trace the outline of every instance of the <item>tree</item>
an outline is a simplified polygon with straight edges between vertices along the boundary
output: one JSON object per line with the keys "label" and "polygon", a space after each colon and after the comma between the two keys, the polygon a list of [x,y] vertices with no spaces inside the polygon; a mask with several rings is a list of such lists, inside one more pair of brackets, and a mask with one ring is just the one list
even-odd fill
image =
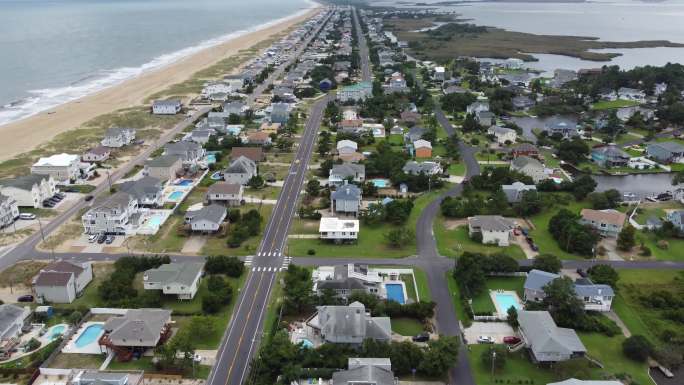
{"label": "tree", "polygon": [[[581,200],[585,198],[588,194],[594,191],[597,185],[597,183],[591,176],[587,175],[582,175],[574,181],[570,183],[568,190],[574,195],[577,200]],[[563,184],[560,185],[563,186]]]}
{"label": "tree", "polygon": [[623,227],[623,228],[618,235],[617,242],[617,246],[620,250],[627,251],[631,250],[635,246],[636,242],[635,235],[635,229],[630,223]]}
{"label": "tree", "polygon": [[518,327],[519,324],[518,319],[518,314],[517,309],[513,306],[511,306],[507,311],[507,323],[512,327]]}
{"label": "tree", "polygon": [[581,299],[577,297],[574,287],[574,283],[569,277],[562,277],[553,280],[542,288],[546,294],[543,303],[547,308],[558,325],[564,327],[577,327],[583,325],[585,317],[584,305]]}
{"label": "tree", "polygon": [[221,308],[222,304],[222,299],[217,294],[211,293],[206,293],[202,298],[201,304],[203,313],[208,314],[215,314],[219,312]]}
{"label": "tree", "polygon": [[284,276],[284,296],[283,305],[285,314],[301,314],[313,306],[314,300],[312,289],[311,273],[308,269],[290,264]]}
{"label": "tree", "polygon": [[461,257],[457,260],[453,275],[462,291],[467,298],[471,298],[477,296],[485,287],[486,277],[480,263],[479,255],[474,253],[464,252]]}
{"label": "tree", "polygon": [[390,246],[395,248],[399,248],[408,244],[415,238],[415,234],[412,229],[404,228],[397,228],[391,230],[385,234],[385,239]]}
{"label": "tree", "polygon": [[308,195],[312,197],[315,197],[319,195],[321,188],[320,182],[316,179],[312,179],[307,182],[305,190]]}
{"label": "tree", "polygon": [[187,328],[181,329],[187,331],[188,334],[200,340],[206,339],[212,336],[216,331],[216,326],[214,322],[209,318],[204,316],[193,316],[190,320]]}
{"label": "tree", "polygon": [[562,267],[562,263],[560,259],[554,255],[550,254],[539,254],[534,258],[533,265],[534,269],[540,270],[551,273],[558,274]]}
{"label": "tree", "polygon": [[483,350],[481,354],[481,361],[484,367],[490,370],[492,367],[494,371],[498,372],[502,370],[505,366],[507,357],[507,349],[503,346],[499,346],[493,345],[487,350]]}
{"label": "tree", "polygon": [[619,275],[617,271],[611,266],[606,264],[600,264],[590,267],[587,271],[592,281],[597,284],[605,284],[610,286],[613,288],[617,288],[617,283],[619,279]]}
{"label": "tree", "polygon": [[254,189],[258,189],[263,188],[265,183],[264,182],[263,178],[259,175],[255,175],[249,179],[247,183],[248,186]]}
{"label": "tree", "polygon": [[68,320],[69,324],[73,325],[77,325],[80,321],[83,316],[81,312],[77,311],[74,311],[69,315]]}
{"label": "tree", "polygon": [[423,360],[420,364],[418,369],[429,377],[438,377],[444,375],[450,367],[452,367],[457,360],[460,341],[458,336],[440,336],[439,340],[432,340],[428,342],[428,346],[425,352]]}
{"label": "tree", "polygon": [[480,125],[475,118],[474,114],[466,114],[465,118],[462,125],[462,130],[465,132],[474,132],[482,130]]}
{"label": "tree", "polygon": [[561,141],[558,147],[558,156],[560,159],[573,164],[577,164],[582,162],[582,161],[586,160],[586,156],[590,154],[590,148],[582,139],[578,138],[573,138],[575,139]]}
{"label": "tree", "polygon": [[517,206],[517,210],[520,215],[525,216],[529,216],[540,213],[543,207],[542,198],[540,194],[535,190],[528,190],[523,192],[520,201]]}
{"label": "tree", "polygon": [[644,336],[640,335],[633,335],[623,341],[622,346],[623,352],[625,356],[635,361],[644,362],[651,355],[653,351],[653,347],[651,343]]}

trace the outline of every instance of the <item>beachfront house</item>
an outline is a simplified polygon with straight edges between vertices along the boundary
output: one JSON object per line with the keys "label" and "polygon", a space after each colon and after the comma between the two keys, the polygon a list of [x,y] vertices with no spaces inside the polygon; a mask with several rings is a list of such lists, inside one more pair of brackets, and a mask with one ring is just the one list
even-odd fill
{"label": "beachfront house", "polygon": [[522,310],[518,312],[519,331],[525,346],[531,354],[533,361],[540,363],[551,363],[565,361],[572,358],[583,357],[587,352],[587,350],[573,329],[563,328],[558,327],[551,316],[548,311],[528,311]]}
{"label": "beachfront house", "polygon": [[313,329],[314,333],[328,343],[340,343],[356,345],[362,344],[364,340],[369,339],[382,342],[390,341],[391,337],[390,317],[372,317],[363,304],[359,302],[354,302],[347,306],[318,306],[316,314],[312,318],[307,321],[307,325]]}
{"label": "beachfront house", "polygon": [[648,156],[661,163],[669,164],[670,163],[678,163],[684,160],[684,146],[676,142],[670,141],[665,142],[652,142],[647,144],[646,152]]}
{"label": "beachfront house", "polygon": [[110,157],[111,153],[110,148],[101,145],[92,148],[88,150],[80,157],[83,162],[96,162],[94,163],[106,161]]}
{"label": "beachfront house", "polygon": [[599,232],[603,236],[616,238],[621,231],[626,220],[626,214],[618,211],[609,209],[605,210],[582,209],[580,213],[581,216],[580,223],[590,226]]}
{"label": "beachfront house", "polygon": [[134,225],[139,218],[138,213],[139,211],[137,199],[127,192],[119,191],[107,198],[102,204],[96,205],[85,213],[82,217],[82,223],[84,228],[84,232],[88,234],[126,234],[130,224]]}
{"label": "beachfront house", "polygon": [[215,233],[219,231],[227,216],[227,210],[225,206],[216,204],[211,204],[207,206],[203,206],[200,210],[187,211],[185,215],[185,222],[189,227],[191,231],[204,233],[206,234]]}
{"label": "beachfront house", "polygon": [[155,100],[152,105],[152,113],[155,115],[174,115],[180,112],[182,108],[182,104],[180,100],[176,99],[172,100]]}
{"label": "beachfront house", "polygon": [[352,163],[334,164],[329,173],[328,185],[335,186],[339,186],[343,185],[345,181],[362,182],[365,180],[365,167],[366,166]]}
{"label": "beachfront house", "polygon": [[512,171],[516,171],[532,178],[535,183],[538,183],[548,178],[548,176],[545,171],[544,165],[536,159],[530,157],[524,156],[520,156],[515,158],[511,161],[510,168]]}
{"label": "beachfront house", "polygon": [[344,370],[339,370],[333,373],[330,384],[339,385],[399,385],[399,380],[394,375],[391,369],[391,362],[389,358],[348,358],[348,369]]}
{"label": "beachfront house", "polygon": [[209,187],[205,196],[205,201],[210,204],[222,204],[226,206],[239,206],[243,200],[244,187],[240,184],[236,183],[223,182],[219,182],[213,184]]}
{"label": "beachfront house", "polygon": [[42,207],[42,202],[54,196],[57,192],[55,181],[51,175],[25,175],[14,178],[0,180],[0,193],[6,196],[12,197],[16,202],[19,207],[29,207],[38,208]]}
{"label": "beachfront house", "polygon": [[175,180],[183,169],[182,161],[180,157],[176,155],[163,155],[147,161],[144,164],[143,174],[157,179],[162,181]]}
{"label": "beachfront house", "polygon": [[31,173],[38,175],[50,175],[58,183],[72,183],[76,180],[85,175],[82,172],[82,164],[78,155],[62,153],[63,154],[57,154],[47,157],[42,157],[35,163],[31,166]]}
{"label": "beachfront house", "polygon": [[16,200],[12,197],[4,195],[0,193],[0,229],[4,228],[12,224],[18,218],[20,213],[18,205]]}
{"label": "beachfront house", "polygon": [[319,238],[323,240],[331,240],[338,244],[346,241],[350,241],[358,239],[359,227],[359,220],[353,219],[339,219],[335,217],[321,217],[319,225]]}
{"label": "beachfront house", "polygon": [[516,226],[515,221],[496,215],[479,215],[467,218],[469,238],[480,237],[483,244],[493,244],[499,246],[509,246],[513,235],[513,230]]}
{"label": "beachfront house", "polygon": [[[615,297],[614,291],[609,285],[593,283],[590,279],[584,278],[580,278],[575,281],[574,288],[576,296],[583,302],[585,310],[606,312],[611,310],[612,301]],[[533,269],[527,275],[524,285],[524,300],[532,302],[542,302],[546,296],[545,286],[552,282],[552,281],[561,277],[560,275],[539,270]]]}
{"label": "beachfront house", "polygon": [[189,141],[180,141],[173,143],[169,143],[164,146],[164,155],[173,155],[177,156],[182,160],[183,164],[196,164],[205,158],[206,152],[201,144]]}
{"label": "beachfront house", "polygon": [[257,176],[257,167],[255,162],[245,156],[241,156],[231,162],[229,166],[223,171],[223,177],[226,182],[235,184],[246,185],[252,177]]}
{"label": "beachfront house", "polygon": [[37,303],[71,303],[82,293],[93,278],[92,266],[90,262],[79,263],[61,260],[50,264],[43,268],[32,280],[32,290]]}
{"label": "beachfront house", "polygon": [[336,190],[332,192],[330,200],[331,204],[331,210],[332,214],[341,213],[348,215],[350,214],[355,217],[357,216],[361,206],[362,193],[360,188],[352,184],[348,184],[346,180],[343,185]]}
{"label": "beachfront house", "polygon": [[131,143],[135,140],[136,134],[136,130],[132,128],[113,127],[106,130],[103,140],[101,141],[101,145],[106,147],[113,148],[119,148],[127,145]]}
{"label": "beachfront house", "polygon": [[527,185],[521,182],[515,182],[510,185],[501,185],[502,189],[509,203],[517,203],[521,201],[523,196],[525,192],[530,191],[537,191],[536,185]]}
{"label": "beachfront house", "polygon": [[146,270],[143,275],[143,284],[144,290],[161,290],[164,295],[174,295],[180,300],[188,299],[193,299],[198,291],[203,271],[204,263],[200,262],[183,262],[179,263],[173,263],[163,264],[157,268]]}

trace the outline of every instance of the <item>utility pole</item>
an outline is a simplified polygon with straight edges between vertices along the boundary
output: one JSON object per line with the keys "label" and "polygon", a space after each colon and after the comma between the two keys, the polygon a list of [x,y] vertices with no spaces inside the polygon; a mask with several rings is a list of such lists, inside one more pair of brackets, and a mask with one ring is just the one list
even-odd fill
{"label": "utility pole", "polygon": [[496,356],[496,352],[492,347],[492,358],[491,373],[491,377],[493,380],[494,374],[494,369]]}
{"label": "utility pole", "polygon": [[[45,245],[46,242],[44,233],[42,225],[42,220],[41,222],[40,217],[38,217],[39,228],[40,230],[42,241]],[[50,247],[53,260],[53,261],[56,260],[55,254],[54,251],[54,247]]]}

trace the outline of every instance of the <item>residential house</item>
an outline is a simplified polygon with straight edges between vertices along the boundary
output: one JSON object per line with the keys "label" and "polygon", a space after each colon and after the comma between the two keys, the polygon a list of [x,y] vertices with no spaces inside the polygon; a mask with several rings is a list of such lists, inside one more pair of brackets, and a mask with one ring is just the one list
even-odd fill
{"label": "residential house", "polygon": [[236,115],[244,118],[246,112],[250,109],[246,104],[240,101],[234,101],[223,104],[223,112],[229,115]]}
{"label": "residential house", "polygon": [[198,291],[203,272],[204,262],[182,262],[180,263],[173,263],[163,264],[156,268],[146,270],[143,275],[143,284],[144,290],[162,290],[163,295],[175,295],[179,299],[193,299]]}
{"label": "residential house", "polygon": [[270,120],[272,123],[276,123],[285,124],[289,119],[290,115],[290,111],[289,104],[285,103],[273,103],[271,107],[273,108],[271,113]]}
{"label": "residential house", "polygon": [[554,72],[554,77],[551,83],[552,87],[556,88],[560,88],[567,83],[571,81],[577,80],[578,76],[577,72],[573,70],[561,69],[556,69]]}
{"label": "residential house", "polygon": [[182,160],[180,156],[174,155],[163,155],[144,162],[144,167],[143,174],[157,179],[163,181],[176,179],[176,178],[183,169]]}
{"label": "residential house", "polygon": [[532,144],[528,143],[520,143],[512,146],[509,151],[510,157],[514,158],[523,156],[535,158],[539,158],[540,154],[538,148]]}
{"label": "residential house", "polygon": [[262,147],[233,147],[231,150],[230,159],[236,159],[243,156],[251,160],[256,163],[263,161],[266,159],[264,151]]}
{"label": "residential house", "polygon": [[6,353],[3,348],[7,340],[8,341],[17,338],[21,333],[21,329],[26,323],[31,311],[29,307],[21,307],[10,304],[0,304],[0,353]]}
{"label": "residential house", "polygon": [[516,225],[515,221],[496,215],[477,215],[479,216],[467,217],[469,236],[472,237],[476,234],[481,234],[483,244],[494,244],[500,246],[509,246],[513,234],[513,230]]}
{"label": "residential house", "polygon": [[422,173],[426,175],[431,175],[433,176],[441,174],[443,171],[439,163],[430,161],[419,162],[413,161],[407,161],[405,165],[403,166],[402,171],[407,174],[418,175]]}
{"label": "residential house", "polygon": [[667,83],[663,83],[656,83],[654,86],[654,91],[653,93],[655,97],[659,96],[663,94],[667,91],[668,86]]}
{"label": "residential house", "polygon": [[522,111],[526,111],[528,110],[535,105],[535,101],[529,97],[521,95],[520,95],[513,97],[511,101],[513,106],[515,110]]}
{"label": "residential house", "polygon": [[[577,297],[583,302],[585,310],[592,311],[601,311],[606,312],[611,310],[612,302],[615,296],[613,289],[609,285],[601,284],[594,284],[591,280],[584,278],[575,280],[574,289]],[[524,285],[524,301],[541,302],[546,296],[544,287],[556,279],[561,277],[560,275],[539,270],[533,269],[527,275]]]}
{"label": "residential house", "polygon": [[329,173],[328,184],[334,186],[339,186],[343,185],[345,181],[351,180],[353,182],[361,182],[365,181],[365,166],[357,164],[349,163],[345,163],[341,164],[337,164],[332,167]]}
{"label": "residential house", "polygon": [[325,290],[332,290],[338,298],[348,299],[350,295],[356,292],[360,292],[372,294],[377,296],[381,295],[383,278],[377,270],[369,269],[369,265],[349,263],[349,264],[330,266],[321,266],[314,270],[312,277],[314,282],[313,289],[319,295],[323,294]]}
{"label": "residential house", "polygon": [[346,155],[357,152],[358,147],[357,143],[351,140],[349,140],[345,139],[338,142],[337,141],[336,148],[339,155]]}
{"label": "residential house", "polygon": [[363,130],[363,119],[354,119],[352,120],[342,120],[339,124],[339,128],[341,132],[345,133],[360,134]]}
{"label": "residential house", "polygon": [[428,131],[424,128],[416,126],[415,126],[409,129],[408,133],[405,134],[404,138],[406,143],[412,143],[418,140],[422,139],[423,135]]}
{"label": "residential house", "polygon": [[652,158],[661,163],[678,163],[684,160],[684,147],[678,143],[673,141],[666,142],[654,142],[648,143],[646,150],[647,155]]}
{"label": "residential house", "polygon": [[0,229],[8,226],[12,224],[18,218],[20,213],[17,202],[13,197],[7,196],[0,193]]}
{"label": "residential house", "polygon": [[599,145],[592,148],[591,155],[592,160],[601,167],[609,168],[614,167],[626,167],[628,164],[631,156],[615,145]]}
{"label": "residential house", "polygon": [[173,143],[169,143],[164,146],[164,155],[173,155],[178,156],[182,160],[183,164],[196,164],[205,158],[206,152],[201,144],[189,141],[180,141]]}
{"label": "residential house", "polygon": [[71,374],[68,375],[69,381],[64,384],[67,385],[140,385],[144,384],[144,371],[132,372],[108,372],[91,370],[77,369],[71,369]]}
{"label": "residential house", "polygon": [[509,203],[517,203],[521,201],[523,196],[526,191],[537,191],[536,186],[534,185],[527,185],[521,182],[515,182],[510,185],[501,185],[503,191]]}
{"label": "residential house", "polygon": [[354,120],[358,119],[358,112],[356,108],[352,106],[342,107],[342,120]]}
{"label": "residential house", "polygon": [[389,358],[348,358],[348,370],[340,370],[333,373],[332,378],[329,385],[398,385],[399,381],[394,375],[391,369],[391,362]]}
{"label": "residential house", "polygon": [[241,184],[224,182],[219,182],[213,184],[209,187],[205,196],[205,201],[209,203],[209,204],[216,203],[222,204],[226,206],[239,206],[243,200],[244,187]]}
{"label": "residential house", "polygon": [[32,280],[32,288],[37,303],[71,303],[82,294],[88,284],[92,281],[93,277],[92,266],[90,262],[78,263],[61,260],[50,264],[43,268]]}
{"label": "residential house", "polygon": [[217,204],[211,204],[207,206],[203,206],[200,210],[187,211],[185,215],[185,222],[189,227],[191,231],[206,233],[214,233],[219,231],[227,216],[227,210],[225,206]]}
{"label": "residential house", "polygon": [[456,85],[451,85],[443,89],[443,93],[446,95],[453,94],[463,94],[468,93],[468,90],[460,86]]}
{"label": "residential house", "polygon": [[496,121],[496,117],[494,113],[489,111],[480,111],[475,114],[475,117],[480,125],[483,127],[487,128],[492,126]]}
{"label": "residential house", "polygon": [[341,219],[334,217],[321,217],[319,225],[319,238],[323,240],[331,240],[337,243],[358,239],[359,227],[359,220],[353,219]]}
{"label": "residential house", "polygon": [[206,144],[209,140],[211,136],[215,134],[215,131],[211,129],[196,129],[191,132],[189,136],[189,140],[195,143],[202,145]]}
{"label": "residential house", "polygon": [[668,221],[672,223],[680,232],[684,232],[684,210],[674,210],[668,212],[666,217]]}
{"label": "residential house", "polygon": [[227,124],[224,130],[226,134],[236,137],[240,136],[241,132],[245,129],[243,124]]}
{"label": "residential house", "polygon": [[581,216],[580,223],[590,226],[599,232],[602,236],[611,237],[617,237],[623,227],[626,217],[624,213],[614,210],[604,210],[582,209],[580,213]]}
{"label": "residential house", "polygon": [[55,181],[65,183],[70,183],[80,178],[81,176],[81,166],[80,157],[77,155],[62,153],[46,157],[42,157],[35,163],[31,166],[31,173],[38,175],[50,175]]}
{"label": "residential house", "polygon": [[271,144],[272,142],[270,135],[265,132],[258,131],[250,133],[246,136],[246,143],[251,145],[266,146]]}
{"label": "residential house", "polygon": [[434,69],[433,79],[436,81],[445,81],[446,79],[446,71],[445,67],[441,66],[436,66]]}
{"label": "residential house", "polygon": [[319,335],[326,343],[340,343],[356,345],[362,344],[364,340],[369,339],[382,342],[388,342],[391,338],[391,326],[389,317],[372,317],[363,304],[359,302],[354,302],[347,306],[318,306],[316,314],[312,318],[307,321],[307,325],[313,329],[315,334]]}
{"label": "residential house", "polygon": [[331,193],[331,210],[333,214],[338,213],[351,214],[356,217],[360,209],[362,193],[360,188],[355,185],[346,183],[346,182],[336,190]]}
{"label": "residential house", "polygon": [[524,156],[520,156],[513,159],[510,166],[511,170],[516,171],[523,174],[531,177],[535,183],[539,183],[539,182],[548,178],[548,176],[545,171],[544,165],[536,159],[530,157]]}
{"label": "residential house", "polygon": [[82,223],[86,234],[126,234],[128,227],[139,219],[138,210],[138,201],[131,194],[121,191],[119,191],[107,198],[104,203],[95,206],[87,211],[82,217]]}
{"label": "residential house", "polygon": [[498,126],[492,126],[487,131],[489,135],[493,135],[496,141],[500,145],[505,145],[510,144],[515,142],[517,138],[517,132],[514,130],[509,128]]}
{"label": "residential house", "polygon": [[406,124],[415,124],[419,122],[421,118],[421,115],[417,112],[406,110],[400,113],[400,120]]}
{"label": "residential house", "polygon": [[100,338],[98,342],[103,353],[116,352],[118,360],[127,361],[132,357],[133,351],[143,352],[148,349],[153,348],[165,342],[172,335],[171,324],[171,310],[143,308],[139,309],[130,309],[122,316],[113,316],[108,319],[103,326],[104,333]]}
{"label": "residential house", "polygon": [[105,135],[101,143],[102,146],[113,148],[119,148],[127,145],[131,143],[135,140],[136,134],[136,130],[132,128],[113,127],[106,130]]}
{"label": "residential house", "polygon": [[97,146],[88,150],[80,157],[83,162],[101,162],[105,161],[109,158],[111,154],[111,150],[107,147],[103,146]]}
{"label": "residential house", "polygon": [[617,109],[616,115],[621,121],[625,122],[629,120],[633,116],[638,113],[644,121],[652,120],[655,116],[655,111],[650,108],[646,108],[638,106],[631,106],[629,107],[623,107]]}
{"label": "residential house", "polygon": [[182,108],[182,104],[181,101],[176,99],[177,100],[155,100],[152,105],[152,113],[156,115],[174,115],[180,112]]}
{"label": "residential house", "polygon": [[622,87],[618,89],[617,94],[619,99],[631,100],[641,102],[645,101],[646,95],[644,91],[636,89],[626,87]]}
{"label": "residential house", "polygon": [[466,111],[467,114],[471,114],[475,115],[480,112],[490,111],[489,110],[489,102],[485,100],[478,100],[467,106]]}
{"label": "residential house", "polygon": [[337,91],[337,100],[343,103],[350,101],[358,102],[359,101],[363,101],[368,98],[372,95],[372,82],[361,82],[355,84],[343,87]]}
{"label": "residential house", "polygon": [[269,135],[273,134],[277,134],[281,127],[281,123],[263,122],[260,126],[259,131],[267,133]]}
{"label": "residential house", "polygon": [[25,175],[19,177],[8,179],[4,179],[0,180],[0,193],[13,198],[19,207],[29,207],[38,208],[42,207],[42,202],[54,196],[57,191],[55,181],[51,175]]}
{"label": "residential house", "polygon": [[415,158],[432,158],[432,146],[430,142],[426,140],[420,139],[412,143],[415,153]]}
{"label": "residential house", "polygon": [[257,167],[255,162],[244,156],[240,156],[232,161],[228,167],[223,173],[224,181],[235,184],[246,185],[251,178],[257,175]]}
{"label": "residential house", "polygon": [[549,136],[554,135],[559,135],[563,138],[570,138],[575,136],[579,136],[578,124],[576,120],[559,116],[554,117],[550,118],[545,122],[545,130]]}
{"label": "residential house", "polygon": [[529,350],[534,361],[541,363],[549,363],[565,361],[572,358],[583,357],[587,352],[587,350],[573,329],[561,328],[558,327],[551,316],[547,311],[528,311],[522,310],[518,312],[519,331],[525,345]]}
{"label": "residential house", "polygon": [[163,180],[148,175],[137,180],[131,181],[127,181],[117,185],[119,191],[126,192],[134,197],[138,202],[138,207],[149,207],[154,208],[163,206],[164,197],[163,196],[163,191],[165,183]]}

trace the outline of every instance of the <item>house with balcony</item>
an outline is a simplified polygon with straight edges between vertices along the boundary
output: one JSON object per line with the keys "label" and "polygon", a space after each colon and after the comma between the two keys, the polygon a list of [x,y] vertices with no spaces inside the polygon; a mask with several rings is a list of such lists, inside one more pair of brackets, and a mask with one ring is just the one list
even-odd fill
{"label": "house with balcony", "polygon": [[31,173],[38,175],[50,175],[55,181],[67,184],[71,183],[76,180],[88,176],[88,169],[90,166],[83,166],[78,155],[62,153],[46,157],[42,157],[35,163],[31,166]]}
{"label": "house with balcony", "polygon": [[144,290],[161,290],[164,295],[176,296],[180,300],[189,300],[194,298],[199,288],[204,266],[203,262],[183,262],[181,263],[170,263],[161,265],[157,268],[146,270],[143,275],[143,284]]}
{"label": "house with balcony", "polygon": [[131,143],[135,140],[136,134],[136,130],[132,128],[113,127],[106,130],[103,140],[101,141],[101,145],[106,147],[113,148],[118,148],[123,147]]}
{"label": "house with balcony", "polygon": [[130,361],[135,353],[144,354],[147,350],[152,349],[166,342],[172,335],[171,310],[141,308],[143,309],[130,309],[122,316],[113,316],[108,319],[103,326],[104,334],[97,340],[102,353],[115,353],[118,361]]}
{"label": "house with balcony", "polygon": [[345,181],[343,185],[331,193],[331,211],[333,214],[340,213],[356,217],[360,211],[362,194],[361,189],[355,185],[349,184]]}
{"label": "house with balcony", "polygon": [[132,195],[126,192],[120,191],[110,196],[102,203],[88,210],[82,217],[82,223],[86,234],[127,234],[136,226],[140,218],[138,204],[138,200]]}
{"label": "house with balcony", "polygon": [[346,181],[350,181],[359,183],[365,181],[365,166],[361,164],[347,163],[333,165],[329,173],[328,185],[335,186],[342,186]]}
{"label": "house with balcony", "polygon": [[334,217],[321,217],[319,225],[319,239],[333,241],[336,243],[341,243],[349,241],[354,241],[358,239],[359,227],[359,220],[353,219],[341,219]]}
{"label": "house with balcony", "polygon": [[362,292],[380,296],[382,292],[382,288],[383,278],[378,271],[364,264],[349,264],[330,266],[320,266],[313,271],[312,276],[314,284],[313,291],[320,295],[327,290],[332,290],[338,298],[346,299],[352,294],[356,292]]}
{"label": "house with balcony", "polygon": [[207,153],[200,143],[189,141],[180,141],[173,143],[169,143],[164,146],[164,155],[170,155],[179,157],[182,160],[183,164],[190,164],[194,165],[203,160]]}
{"label": "house with balcony", "polygon": [[509,246],[513,235],[513,230],[516,225],[515,221],[496,215],[479,215],[467,218],[469,236],[471,238],[477,234],[481,234],[482,242],[484,244],[493,244],[499,246]]}
{"label": "house with balcony", "polygon": [[621,231],[626,220],[626,216],[624,213],[610,209],[604,210],[582,209],[580,213],[581,214],[580,223],[590,226],[599,232],[603,236],[616,238]]}
{"label": "house with balcony", "polygon": [[221,204],[225,206],[239,206],[243,200],[244,188],[240,183],[219,182],[213,184],[209,187],[205,196],[205,201],[209,204]]}
{"label": "house with balcony", "polygon": [[4,228],[12,224],[19,217],[20,213],[19,208],[17,202],[14,198],[0,193],[0,229]]}
{"label": "house with balcony", "polygon": [[[590,279],[584,278],[575,280],[574,289],[577,297],[583,302],[585,310],[606,312],[611,310],[612,302],[615,297],[614,290],[609,285],[593,283]],[[561,277],[560,275],[539,270],[533,269],[527,275],[524,285],[524,300],[532,302],[541,302],[547,296],[543,288],[556,279]]]}
{"label": "house with balcony", "polygon": [[600,145],[592,148],[591,153],[591,157],[594,162],[600,166],[605,168],[620,167],[626,167],[628,164],[631,156],[615,145]]}
{"label": "house with balcony", "polygon": [[163,206],[164,200],[163,193],[165,182],[149,175],[134,181],[127,181],[118,185],[119,190],[128,193],[136,198],[140,207],[146,207],[155,208]]}
{"label": "house with balcony", "polygon": [[32,174],[6,179],[0,179],[0,193],[14,199],[19,207],[29,207],[38,208],[42,207],[42,202],[54,196],[57,192],[55,181],[51,175],[38,175]]}

